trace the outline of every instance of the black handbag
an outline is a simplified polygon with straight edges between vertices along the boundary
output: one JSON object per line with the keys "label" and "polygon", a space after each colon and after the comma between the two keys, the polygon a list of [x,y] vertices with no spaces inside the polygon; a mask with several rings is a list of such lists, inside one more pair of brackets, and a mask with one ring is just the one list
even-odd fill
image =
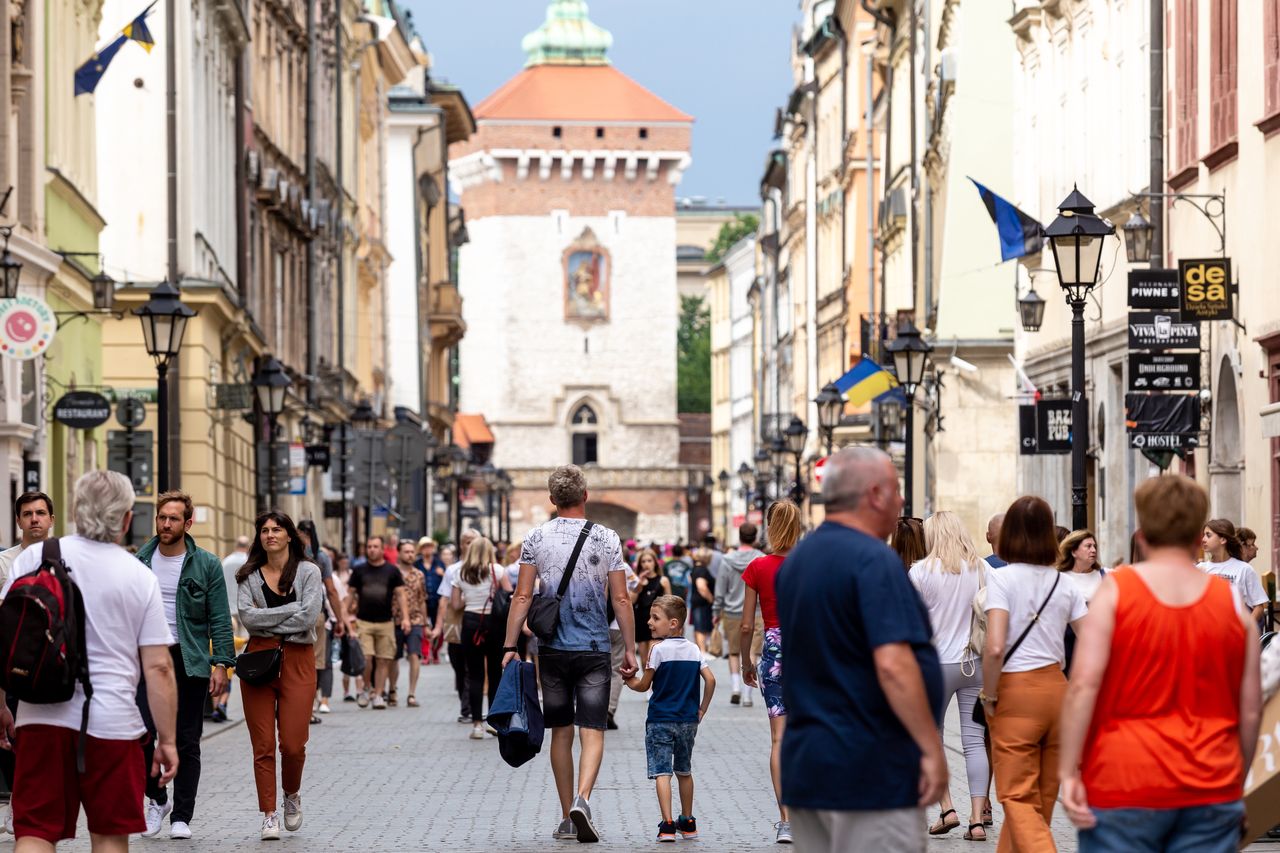
{"label": "black handbag", "polygon": [[533,597],[527,619],[527,624],[540,642],[549,643],[554,640],[560,621],[561,602],[566,593],[573,573],[585,542],[593,526],[592,522],[586,521],[580,533],[554,596],[542,593]]}
{"label": "black handbag", "polygon": [[[1053,596],[1061,577],[1061,573],[1055,571],[1055,579],[1048,594],[1026,627],[1016,641],[1007,651],[1002,660],[1002,665],[1008,662],[1032,629],[1037,624],[1041,614]],[[987,722],[983,702],[979,701],[974,704],[971,717],[974,722],[986,728]]]}
{"label": "black handbag", "polygon": [[341,640],[342,644],[340,650],[340,667],[342,674],[351,677],[363,676],[366,669],[366,658],[357,638],[348,633]]}
{"label": "black handbag", "polygon": [[277,647],[242,653],[236,658],[235,671],[242,681],[252,686],[265,686],[277,678],[282,667],[284,641],[282,639]]}

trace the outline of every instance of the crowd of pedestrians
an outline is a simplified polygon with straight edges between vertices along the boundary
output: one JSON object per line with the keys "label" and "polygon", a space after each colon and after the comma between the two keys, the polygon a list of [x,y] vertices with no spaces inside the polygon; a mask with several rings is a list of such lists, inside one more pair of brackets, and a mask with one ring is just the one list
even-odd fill
{"label": "crowd of pedestrians", "polygon": [[[769,768],[778,810],[774,840],[810,851],[923,851],[929,837],[959,830],[969,842],[997,836],[999,853],[1055,850],[1050,824],[1060,796],[1084,851],[1235,850],[1242,836],[1244,774],[1256,744],[1261,713],[1259,622],[1268,599],[1252,566],[1257,536],[1225,519],[1209,519],[1208,496],[1194,481],[1171,475],[1145,481],[1133,495],[1138,522],[1129,564],[1104,568],[1094,532],[1063,530],[1042,498],[1021,496],[988,522],[984,557],[958,515],[941,509],[924,519],[903,518],[897,471],[887,455],[870,448],[847,448],[828,459],[823,486],[823,522],[807,533],[801,509],[789,499],[772,502],[758,525],[741,523],[734,547],[642,546],[589,519],[587,478],[575,465],[555,469],[547,482],[554,517],[514,543],[495,543],[468,529],[456,545],[369,536],[358,562],[323,544],[315,523],[268,510],[223,561],[197,545],[192,498],[176,490],[156,498],[155,535],[133,554],[120,545],[132,524],[133,488],[121,475],[92,471],[75,484],[75,535],[53,540],[54,502],[41,492],[22,494],[13,508],[23,541],[0,555],[0,599],[19,599],[65,564],[83,601],[85,680],[67,702],[37,703],[0,695],[0,770],[14,795],[4,826],[19,837],[50,845],[72,836],[82,807],[96,850],[124,849],[133,834],[194,836],[204,720],[225,720],[233,667],[239,678],[263,840],[301,830],[303,781],[309,732],[329,711],[339,670],[343,700],[372,711],[400,705],[401,660],[406,660],[405,708],[417,708],[422,667],[448,658],[467,736],[481,742],[501,733],[486,721],[509,663],[534,662],[561,820],[549,836],[589,844],[602,836],[592,803],[610,730],[642,731],[648,774],[658,798],[656,841],[696,838],[693,749],[717,688],[710,664],[727,657],[730,705],[750,707],[758,688],[770,722]],[[954,698],[969,801],[963,815],[952,794],[940,728]],[[617,717],[622,687],[649,695],[644,725]]]}

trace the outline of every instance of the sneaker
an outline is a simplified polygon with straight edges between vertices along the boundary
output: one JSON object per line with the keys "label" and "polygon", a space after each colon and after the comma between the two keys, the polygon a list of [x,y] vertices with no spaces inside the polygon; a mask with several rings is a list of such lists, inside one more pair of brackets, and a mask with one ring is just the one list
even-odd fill
{"label": "sneaker", "polygon": [[472,722],[470,714],[460,714],[457,718],[457,723],[462,724],[466,724]]}
{"label": "sneaker", "polygon": [[296,832],[302,827],[303,817],[300,794],[296,793],[292,795],[285,795],[283,801],[283,819],[284,827],[287,831]]}
{"label": "sneaker", "polygon": [[594,843],[599,841],[599,836],[592,822],[590,807],[588,801],[579,794],[574,800],[568,816],[577,830],[577,840],[581,843]]}
{"label": "sneaker", "polygon": [[674,843],[676,840],[676,826],[674,822],[662,821],[658,824],[657,842]]}
{"label": "sneaker", "polygon": [[188,823],[181,821],[176,821],[171,824],[170,838],[174,840],[188,840],[192,838],[192,833]]}
{"label": "sneaker", "polygon": [[274,812],[270,813],[264,813],[263,818],[260,836],[261,840],[280,840],[280,830],[278,813]]}
{"label": "sneaker", "polygon": [[218,723],[225,722],[227,718],[225,705],[218,705],[213,710],[208,719],[213,722]]}
{"label": "sneaker", "polygon": [[370,700],[368,693],[365,691],[361,691],[356,701],[360,708],[365,708],[369,706]]}
{"label": "sneaker", "polygon": [[574,824],[569,818],[565,818],[559,825],[556,831],[553,832],[553,839],[558,840],[577,840],[577,830]]}
{"label": "sneaker", "polygon": [[146,830],[142,833],[144,837],[154,837],[160,832],[163,820],[172,810],[172,801],[168,800],[163,804],[157,803],[149,798],[144,808]]}
{"label": "sneaker", "polygon": [[345,694],[342,702],[356,702],[357,700],[356,696],[352,694]]}
{"label": "sneaker", "polygon": [[387,705],[386,701],[380,693],[373,698],[371,707],[374,709],[386,709]]}
{"label": "sneaker", "polygon": [[749,696],[744,697],[741,703],[743,707],[753,707],[754,702],[752,697],[748,695]]}
{"label": "sneaker", "polygon": [[776,843],[781,844],[792,844],[793,840],[792,836],[791,825],[789,821],[781,821],[774,824],[777,831],[776,839]]}
{"label": "sneaker", "polygon": [[683,838],[688,839],[696,838],[698,834],[696,819],[691,816],[679,815],[677,822],[677,827]]}
{"label": "sneaker", "polygon": [[481,727],[473,727],[473,728],[469,735],[470,739],[477,740],[483,740],[485,735],[484,729]]}
{"label": "sneaker", "polygon": [[319,714],[327,714],[331,713],[331,708],[327,702],[321,702],[317,710]]}
{"label": "sneaker", "polygon": [[730,705],[741,705],[741,697],[740,693],[734,692],[730,698]]}
{"label": "sneaker", "polygon": [[486,722],[485,727],[485,731],[489,734],[496,737],[499,733],[497,729],[490,724]]}

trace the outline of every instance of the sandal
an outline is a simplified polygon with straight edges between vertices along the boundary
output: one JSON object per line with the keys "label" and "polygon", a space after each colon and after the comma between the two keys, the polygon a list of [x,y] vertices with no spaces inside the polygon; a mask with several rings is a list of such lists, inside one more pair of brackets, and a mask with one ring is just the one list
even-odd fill
{"label": "sandal", "polygon": [[993,812],[991,806],[989,805],[982,810],[982,821],[985,826],[993,826],[994,823],[993,818]]}
{"label": "sandal", "polygon": [[[928,833],[934,836],[943,835],[960,825],[955,809],[948,809],[940,814],[936,822],[928,828]],[[947,822],[946,818],[949,814],[954,818],[954,822]]]}
{"label": "sandal", "polygon": [[[971,824],[963,836],[964,840],[969,841],[983,841],[987,840],[983,823],[979,822]],[[975,835],[974,832],[975,829],[981,832],[981,835]]]}
{"label": "sandal", "polygon": [[416,698],[413,694],[409,694],[407,698],[407,707],[419,707],[419,704]]}

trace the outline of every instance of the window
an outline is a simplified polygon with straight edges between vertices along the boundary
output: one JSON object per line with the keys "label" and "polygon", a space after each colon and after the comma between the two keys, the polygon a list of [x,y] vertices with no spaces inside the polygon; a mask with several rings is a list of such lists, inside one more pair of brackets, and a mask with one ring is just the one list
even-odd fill
{"label": "window", "polygon": [[1211,4],[1210,109],[1210,148],[1215,151],[1235,139],[1237,135],[1237,0],[1216,0]]}
{"label": "window", "polygon": [[[648,128],[639,128],[639,139],[648,139]],[[1275,1],[1280,2],[1280,0]]]}
{"label": "window", "polygon": [[578,406],[571,419],[572,443],[572,463],[576,465],[598,464],[598,437],[597,432],[598,420],[594,409],[585,403]]}
{"label": "window", "polygon": [[595,135],[597,139],[602,139],[605,135],[605,131],[603,127],[597,127],[595,131]]}
{"label": "window", "polygon": [[1264,36],[1263,42],[1264,52],[1264,108],[1267,118],[1280,112],[1280,0],[1263,0]]}
{"label": "window", "polygon": [[1195,166],[1196,158],[1197,115],[1198,99],[1197,72],[1197,0],[1179,0],[1177,7],[1175,74],[1176,107],[1174,117],[1176,137],[1175,156],[1172,170],[1175,174]]}
{"label": "window", "polygon": [[562,138],[562,126],[554,126],[552,129],[552,134],[554,138]]}

